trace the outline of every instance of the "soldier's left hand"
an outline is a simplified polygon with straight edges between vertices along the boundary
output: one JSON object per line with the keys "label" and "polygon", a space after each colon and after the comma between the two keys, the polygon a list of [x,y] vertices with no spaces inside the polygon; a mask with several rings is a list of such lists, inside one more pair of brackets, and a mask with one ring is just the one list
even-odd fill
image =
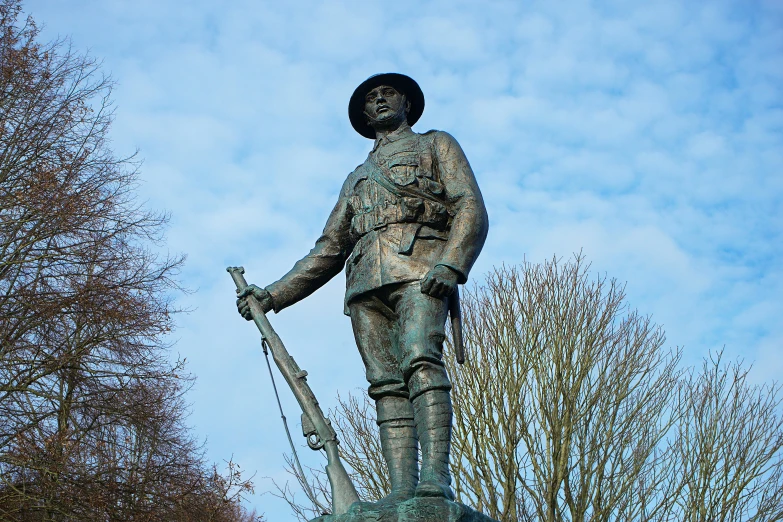
{"label": "soldier's left hand", "polygon": [[457,285],[458,277],[457,272],[446,266],[442,265],[436,265],[425,277],[422,281],[421,286],[422,293],[441,299],[451,295]]}

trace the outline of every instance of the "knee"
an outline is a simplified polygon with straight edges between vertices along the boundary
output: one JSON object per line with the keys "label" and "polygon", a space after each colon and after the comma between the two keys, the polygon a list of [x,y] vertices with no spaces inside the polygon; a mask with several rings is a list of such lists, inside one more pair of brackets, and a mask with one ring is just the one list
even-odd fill
{"label": "knee", "polygon": [[436,362],[425,360],[419,360],[413,362],[408,373],[407,383],[410,399],[412,401],[424,393],[431,390],[442,390],[447,391],[451,390],[451,385],[445,368],[440,360]]}
{"label": "knee", "polygon": [[408,370],[421,361],[428,361],[436,365],[442,365],[443,349],[443,343],[445,339],[445,332],[441,329],[434,329],[430,331],[418,331],[410,332],[400,339],[400,344],[402,359],[401,366],[404,376],[406,373],[406,368]]}

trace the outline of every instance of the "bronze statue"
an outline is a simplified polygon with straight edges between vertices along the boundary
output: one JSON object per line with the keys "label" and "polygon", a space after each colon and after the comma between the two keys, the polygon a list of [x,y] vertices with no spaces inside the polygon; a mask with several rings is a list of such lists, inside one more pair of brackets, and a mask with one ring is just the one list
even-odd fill
{"label": "bronze statue", "polygon": [[[323,231],[312,250],[279,280],[264,288],[249,285],[237,299],[238,310],[247,319],[253,318],[245,296],[254,295],[264,312],[278,312],[311,294],[346,267],[347,288],[345,306],[366,371],[370,397],[375,401],[383,455],[389,469],[392,491],[380,504],[399,502],[415,497],[455,497],[450,487],[449,456],[452,416],[449,379],[442,360],[447,315],[458,284],[464,284],[487,236],[488,220],[483,200],[470,166],[458,142],[446,132],[432,131],[420,134],[410,130],[424,111],[424,95],[416,82],[403,74],[389,73],[372,76],[356,88],[349,102],[349,118],[356,132],[375,142],[366,160],[348,176]],[[422,453],[422,473],[418,471],[418,444]]]}

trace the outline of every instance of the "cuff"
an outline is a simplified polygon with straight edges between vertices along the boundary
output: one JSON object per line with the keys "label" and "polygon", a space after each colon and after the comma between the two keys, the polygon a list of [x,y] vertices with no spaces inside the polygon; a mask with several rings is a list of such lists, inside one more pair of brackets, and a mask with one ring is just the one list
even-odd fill
{"label": "cuff", "polygon": [[274,290],[273,285],[270,285],[264,288],[269,294],[271,299],[273,312],[274,311],[277,315],[281,309],[278,305],[278,299],[275,298]]}
{"label": "cuff", "polygon": [[441,262],[435,265],[438,266],[444,266],[448,268],[457,274],[458,278],[457,284],[465,284],[467,281],[467,275],[460,269],[448,263]]}

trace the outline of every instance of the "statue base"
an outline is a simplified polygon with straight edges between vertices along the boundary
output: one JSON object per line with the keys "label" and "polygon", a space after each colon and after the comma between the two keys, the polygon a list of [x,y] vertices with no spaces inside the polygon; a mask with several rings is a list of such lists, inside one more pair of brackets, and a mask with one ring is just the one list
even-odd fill
{"label": "statue base", "polygon": [[414,498],[397,504],[379,506],[373,503],[365,502],[357,502],[352,505],[347,513],[340,515],[323,515],[309,522],[498,522],[465,505],[442,498]]}

